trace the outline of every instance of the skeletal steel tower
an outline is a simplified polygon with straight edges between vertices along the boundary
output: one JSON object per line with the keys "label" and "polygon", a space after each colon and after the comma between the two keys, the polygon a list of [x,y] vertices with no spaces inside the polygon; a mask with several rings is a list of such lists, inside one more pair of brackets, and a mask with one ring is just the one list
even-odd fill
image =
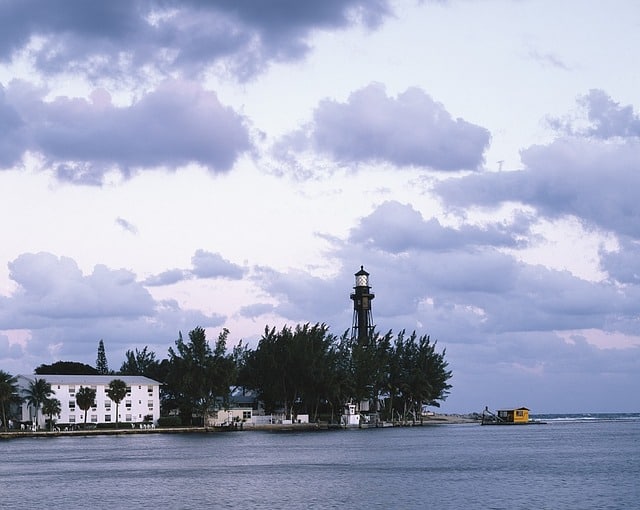
{"label": "skeletal steel tower", "polygon": [[352,326],[352,340],[356,340],[361,345],[369,345],[374,328],[371,309],[371,301],[376,296],[370,290],[369,282],[368,278],[370,274],[362,268],[355,275],[355,284],[354,291],[350,296],[354,303],[354,310]]}

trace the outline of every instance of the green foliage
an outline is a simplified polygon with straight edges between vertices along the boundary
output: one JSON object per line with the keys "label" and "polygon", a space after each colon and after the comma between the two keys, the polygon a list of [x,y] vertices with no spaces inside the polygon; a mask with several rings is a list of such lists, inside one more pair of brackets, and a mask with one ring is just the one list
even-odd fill
{"label": "green foliage", "polygon": [[178,427],[182,425],[182,422],[179,416],[163,416],[158,419],[158,426],[161,427]]}
{"label": "green foliage", "polygon": [[119,373],[122,375],[138,375],[153,378],[157,375],[159,367],[159,363],[154,352],[148,350],[148,346],[145,346],[140,352],[136,347],[135,351],[127,350],[125,354],[126,358],[121,367]]}
{"label": "green foliage", "polygon": [[175,348],[169,348],[169,369],[167,374],[165,391],[167,395],[166,408],[178,409],[184,424],[193,424],[194,414],[204,423],[210,410],[227,405],[230,387],[236,380],[236,366],[233,355],[226,355],[226,344],[229,332],[226,328],[220,334],[213,349],[209,346],[204,328],[197,327],[189,333],[189,342],[184,341],[181,332],[175,343]]}
{"label": "green foliage", "polygon": [[80,386],[79,390],[76,393],[76,401],[80,409],[84,411],[84,422],[86,425],[87,417],[87,412],[94,404],[96,396],[96,390],[92,389],[92,388]]}
{"label": "green foliage", "polygon": [[13,402],[17,403],[21,401],[21,396],[20,398],[16,377],[0,369],[0,404],[2,412],[2,425],[5,431],[8,430],[7,410],[6,409],[7,405]]}
{"label": "green foliage", "polygon": [[374,407],[370,411],[380,412],[382,419],[390,419],[399,414],[405,419],[410,416],[414,419],[420,415],[422,405],[438,405],[438,401],[445,399],[451,386],[447,382],[451,376],[444,358],[445,352],[437,353],[428,336],[418,338],[415,332],[407,339],[403,330],[394,341],[392,331],[383,336],[374,331],[369,342],[362,344],[349,337],[346,332],[339,339],[329,333],[325,324],[305,325],[292,329],[286,326],[280,331],[267,327],[255,351],[242,353],[243,363],[239,369],[240,385],[256,390],[268,413],[280,409],[291,415],[306,413],[316,420],[320,414],[334,417],[348,401],[370,401]]}
{"label": "green foliage", "polygon": [[328,328],[325,324],[305,325],[292,329],[286,326],[280,331],[266,327],[257,349],[246,356],[246,363],[242,370],[245,386],[257,390],[259,397],[263,402],[267,413],[283,407],[286,414],[309,414],[316,417],[320,407],[336,400],[342,391],[336,370],[339,359],[334,348],[335,336],[328,334]]}
{"label": "green foliage", "polygon": [[126,395],[127,391],[127,385],[123,380],[119,379],[114,379],[110,382],[106,392],[107,396],[114,402],[117,404],[123,400]]}
{"label": "green foliage", "polygon": [[53,429],[54,421],[53,417],[59,415],[61,412],[61,402],[56,398],[48,398],[43,404],[43,413],[50,418],[48,421],[50,430]]}
{"label": "green foliage", "polygon": [[96,367],[98,374],[103,375],[108,375],[109,371],[107,359],[103,340],[101,339],[99,342],[97,354]]}
{"label": "green foliage", "polygon": [[399,415],[405,422],[410,415],[414,421],[417,416],[421,416],[421,405],[439,406],[438,400],[444,400],[448,394],[451,387],[447,382],[451,376],[451,371],[447,370],[448,364],[445,360],[445,350],[440,353],[435,352],[437,342],[431,343],[429,336],[418,337],[414,331],[410,337],[406,338],[404,330],[399,333],[391,349],[388,376],[388,385],[386,413],[389,419]]}
{"label": "green foliage", "polygon": [[155,353],[146,346],[140,351],[137,347],[133,350],[127,350],[125,354],[125,360],[122,364],[118,373],[121,375],[138,376],[144,376],[159,382],[163,383],[160,387],[160,399],[162,408],[166,408],[171,407],[173,400],[165,384],[167,382],[170,370],[170,362],[166,359],[158,361]]}
{"label": "green foliage", "polygon": [[98,371],[93,367],[84,363],[69,361],[59,361],[52,364],[42,364],[35,369],[35,373],[41,375],[98,375]]}
{"label": "green foliage", "polygon": [[123,400],[126,395],[127,391],[127,385],[123,380],[119,379],[115,379],[110,382],[108,387],[106,391],[107,396],[116,404],[116,427],[119,420],[119,403]]}
{"label": "green foliage", "polygon": [[118,425],[114,422],[108,422],[106,423],[100,423],[96,424],[96,428],[99,430],[109,430],[116,429]]}
{"label": "green foliage", "polygon": [[381,393],[384,392],[390,360],[390,346],[392,335],[390,331],[383,337],[374,331],[368,344],[363,344],[352,340],[351,349],[351,374],[354,384],[351,400],[356,401],[369,400],[376,406]]}
{"label": "green foliage", "polygon": [[38,422],[39,410],[46,400],[51,396],[52,392],[51,385],[42,378],[36,378],[35,380],[30,382],[28,387],[25,391],[25,398],[29,405],[33,407],[35,411],[35,415],[34,420],[37,425]]}

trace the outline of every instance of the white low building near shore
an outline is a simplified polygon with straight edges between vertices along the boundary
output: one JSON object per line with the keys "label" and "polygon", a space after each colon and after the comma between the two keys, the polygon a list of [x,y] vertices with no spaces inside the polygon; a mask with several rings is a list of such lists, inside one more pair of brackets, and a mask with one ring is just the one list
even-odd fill
{"label": "white low building near shore", "polygon": [[[82,387],[88,387],[96,391],[95,403],[87,412],[87,424],[112,423],[130,423],[134,426],[143,422],[156,424],[160,414],[160,383],[143,376],[97,375],[18,375],[18,384],[21,390],[26,390],[35,379],[43,379],[51,385],[52,393],[51,397],[60,400],[61,413],[53,418],[59,426],[72,426],[84,423],[85,414],[76,403],[76,392]],[[116,404],[107,395],[109,384],[113,379],[121,379],[127,386],[127,392],[125,398],[118,404],[118,417],[116,421]],[[25,401],[22,405],[22,422],[34,422],[36,411]],[[38,427],[44,429],[48,417],[43,415],[41,407],[38,413]]]}

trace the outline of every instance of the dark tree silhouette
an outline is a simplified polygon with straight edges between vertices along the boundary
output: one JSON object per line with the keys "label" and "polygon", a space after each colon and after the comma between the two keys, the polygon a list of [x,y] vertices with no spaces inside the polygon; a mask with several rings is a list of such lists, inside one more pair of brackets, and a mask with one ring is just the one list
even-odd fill
{"label": "dark tree silhouette", "polygon": [[119,379],[115,379],[110,382],[108,387],[106,391],[107,396],[116,404],[116,428],[118,428],[119,418],[119,403],[123,400],[126,395],[127,391],[127,385],[123,380]]}
{"label": "dark tree silhouette", "polygon": [[16,402],[21,400],[19,394],[16,377],[4,371],[0,370],[0,405],[2,409],[2,426],[6,432],[8,429],[8,424],[6,408],[9,403]]}
{"label": "dark tree silhouette", "polygon": [[52,392],[51,386],[45,379],[37,378],[29,383],[29,387],[25,391],[25,397],[29,405],[33,406],[35,410],[35,423],[37,427],[40,408],[44,403],[51,396]]}
{"label": "dark tree silhouette", "polygon": [[80,386],[80,387],[76,394],[76,401],[80,409],[84,411],[84,423],[86,426],[87,418],[87,414],[88,410],[92,407],[95,401],[96,395],[96,390],[92,389],[92,388]]}
{"label": "dark tree silhouette", "polygon": [[131,350],[127,350],[125,354],[126,359],[121,366],[119,373],[122,375],[140,375],[153,378],[157,374],[159,364],[153,351],[149,351],[147,345],[140,352],[136,347],[135,352]]}
{"label": "dark tree silhouette", "polygon": [[268,413],[283,408],[285,413],[294,415],[305,412],[315,419],[322,408],[332,415],[347,402],[370,402],[369,410],[384,419],[392,419],[399,415],[403,421],[421,416],[422,405],[440,406],[438,401],[446,399],[451,385],[447,382],[451,377],[445,358],[445,352],[436,352],[436,342],[431,342],[428,336],[417,337],[415,332],[406,339],[404,330],[394,340],[392,332],[382,335],[374,331],[369,342],[365,344],[356,341],[345,334],[339,339],[329,333],[325,324],[305,325],[292,329],[286,326],[280,331],[266,327],[256,351],[243,352],[239,383],[246,388],[256,390]]}
{"label": "dark tree silhouette", "polygon": [[61,412],[61,403],[58,399],[54,398],[48,398],[43,404],[43,413],[49,417],[49,429],[53,430],[54,421],[52,416],[58,416]]}
{"label": "dark tree silhouette", "polygon": [[105,375],[109,374],[109,369],[103,340],[101,339],[99,342],[97,354],[96,367],[98,374]]}
{"label": "dark tree silhouette", "polygon": [[52,364],[42,364],[35,369],[35,373],[39,375],[97,375],[100,373],[93,367],[84,363],[69,361],[58,361]]}
{"label": "dark tree silhouette", "polygon": [[175,343],[175,348],[169,348],[169,369],[166,379],[167,402],[173,407],[179,409],[183,423],[193,424],[193,414],[199,415],[204,425],[210,409],[227,405],[231,385],[235,384],[236,376],[236,365],[233,354],[226,354],[226,343],[229,331],[224,329],[220,334],[212,351],[206,337],[205,329],[198,327],[189,332],[189,342],[184,342],[181,332]]}
{"label": "dark tree silhouette", "polygon": [[294,329],[286,326],[279,331],[267,326],[256,350],[247,354],[245,365],[242,369],[244,384],[258,392],[267,412],[272,412],[278,408],[284,408],[285,414],[293,416],[305,412],[316,417],[321,403],[334,400],[339,391],[337,372],[337,352],[334,347],[336,340],[334,336],[329,334],[325,324],[305,325],[297,325]]}

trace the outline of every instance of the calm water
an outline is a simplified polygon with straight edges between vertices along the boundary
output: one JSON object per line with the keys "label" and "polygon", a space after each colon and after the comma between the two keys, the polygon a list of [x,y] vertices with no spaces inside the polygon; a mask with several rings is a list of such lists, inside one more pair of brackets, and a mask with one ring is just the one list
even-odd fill
{"label": "calm water", "polygon": [[206,508],[350,508],[379,508],[494,509],[513,508],[634,509],[640,496],[640,418],[625,420],[552,420],[546,425],[522,427],[482,427],[478,425],[445,425],[425,427],[291,433],[249,432],[207,434],[29,438],[0,441],[0,507],[62,509],[89,508],[201,509]]}

